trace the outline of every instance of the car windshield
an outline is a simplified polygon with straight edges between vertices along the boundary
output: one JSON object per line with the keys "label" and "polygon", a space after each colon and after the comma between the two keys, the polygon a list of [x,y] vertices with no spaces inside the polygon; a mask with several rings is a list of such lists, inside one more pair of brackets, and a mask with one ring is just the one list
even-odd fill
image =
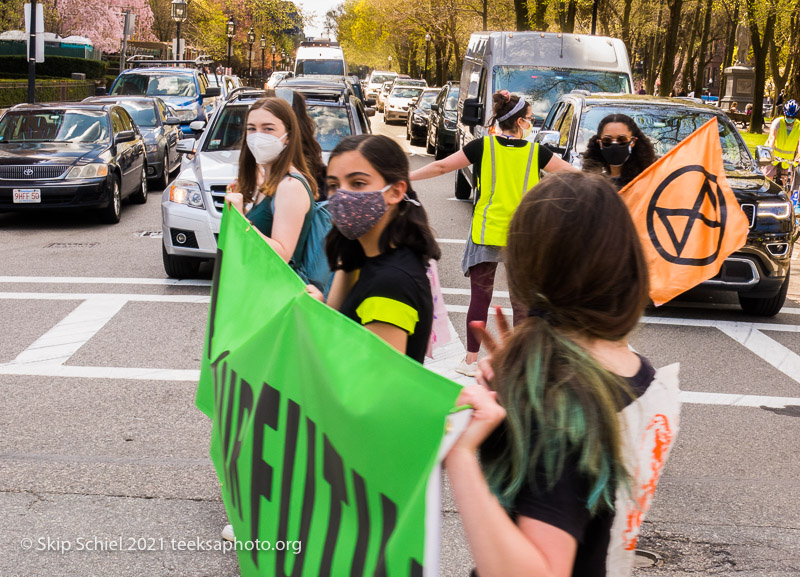
{"label": "car windshield", "polygon": [[393,80],[396,76],[394,75],[381,74],[373,76],[369,83],[372,84],[382,84],[385,82]]}
{"label": "car windshield", "polygon": [[459,87],[453,87],[449,93],[447,99],[445,103],[445,111],[456,111],[458,102],[459,94]]}
{"label": "car windshield", "polygon": [[591,107],[582,115],[577,137],[576,152],[583,153],[586,149],[589,138],[594,135],[601,120],[609,114],[623,114],[631,117],[650,140],[658,156],[664,155],[692,133],[716,116],[719,124],[719,133],[725,167],[729,169],[746,169],[752,167],[752,160],[744,144],[736,134],[735,128],[725,119],[718,116],[711,112],[692,110],[676,106],[657,106],[653,105],[633,106],[618,105],[620,106],[599,106]]}
{"label": "car windshield", "polygon": [[390,96],[394,98],[401,98],[410,99],[415,98],[421,94],[422,89],[418,88],[404,87],[395,87],[392,91]]}
{"label": "car windshield", "polygon": [[0,143],[15,142],[73,142],[96,143],[107,141],[108,137],[108,124],[105,112],[58,110],[48,111],[9,111],[0,120]]}
{"label": "car windshield", "polygon": [[513,66],[495,66],[493,70],[493,92],[505,89],[515,94],[526,97],[531,104],[533,116],[544,119],[554,102],[564,94],[576,89],[582,89],[592,92],[631,93],[627,75],[623,73],[572,69],[562,69],[539,67]]}
{"label": "car windshield", "polygon": [[296,71],[297,75],[325,75],[344,76],[345,74],[343,60],[322,59],[316,60],[314,59],[306,60],[297,60]]}
{"label": "car windshield", "polygon": [[205,144],[204,150],[212,151],[240,150],[242,138],[245,132],[245,122],[248,106],[225,106],[217,115]]}
{"label": "car windshield", "polygon": [[312,105],[308,105],[308,112],[310,116],[315,122],[317,126],[316,138],[324,152],[332,151],[341,140],[351,134],[351,128],[346,108],[338,106]]}
{"label": "car windshield", "polygon": [[112,90],[111,95],[136,95],[159,96],[180,96],[192,98],[198,96],[193,76],[187,75],[172,75],[160,74],[156,75],[136,74],[122,74]]}
{"label": "car windshield", "polygon": [[430,110],[431,106],[435,101],[438,95],[438,91],[426,91],[422,93],[416,105],[424,110]]}
{"label": "car windshield", "polygon": [[121,101],[117,103],[124,108],[132,117],[135,123],[140,127],[155,127],[157,123],[155,108],[152,103],[140,102]]}

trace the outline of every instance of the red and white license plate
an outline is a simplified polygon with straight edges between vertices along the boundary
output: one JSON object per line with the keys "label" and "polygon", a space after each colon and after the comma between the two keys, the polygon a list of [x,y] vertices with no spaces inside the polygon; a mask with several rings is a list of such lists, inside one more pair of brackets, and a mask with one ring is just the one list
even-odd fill
{"label": "red and white license plate", "polygon": [[13,189],[13,203],[41,203],[41,193],[40,189]]}

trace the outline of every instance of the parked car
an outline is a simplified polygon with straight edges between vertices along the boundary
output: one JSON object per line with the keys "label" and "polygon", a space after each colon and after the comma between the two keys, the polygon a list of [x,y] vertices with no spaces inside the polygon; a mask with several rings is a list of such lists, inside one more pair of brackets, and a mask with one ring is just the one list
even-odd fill
{"label": "parked car", "polygon": [[210,87],[219,87],[221,91],[221,95],[222,99],[227,99],[229,93],[235,89],[243,86],[238,76],[232,75],[226,75],[208,74],[207,76]]}
{"label": "parked car", "polygon": [[[235,92],[214,115],[198,140],[184,139],[179,144],[179,149],[187,154],[178,177],[162,195],[163,261],[167,275],[176,278],[190,278],[196,275],[202,262],[214,259],[226,187],[235,180],[238,169],[238,159],[246,129],[246,115],[251,104],[265,94],[262,90]],[[323,151],[323,159],[326,163],[331,152],[342,138],[351,135],[371,132],[365,110],[346,82],[320,82],[311,77],[284,80],[279,86],[303,93],[310,115],[317,124],[317,139]]]}
{"label": "parked car", "polygon": [[265,87],[274,89],[281,81],[287,78],[292,78],[295,74],[291,71],[274,71],[270,76]]}
{"label": "parked car", "polygon": [[430,88],[424,90],[414,102],[410,108],[407,116],[406,129],[406,138],[412,145],[421,140],[427,137],[428,126],[428,119],[430,112],[431,106],[436,100],[441,90],[438,88]]}
{"label": "parked car", "polygon": [[442,87],[429,115],[426,140],[426,149],[429,154],[434,154],[436,159],[441,159],[458,150],[457,125],[457,109],[460,88],[458,83],[449,83]]}
{"label": "parked car", "polygon": [[384,112],[385,108],[385,102],[392,87],[393,81],[385,81],[378,95],[377,102],[377,107],[379,112]]}
{"label": "parked car", "polygon": [[396,72],[375,70],[371,72],[366,83],[365,94],[366,92],[366,98],[371,99],[375,99],[377,103],[378,96],[385,82],[394,80],[398,75]]}
{"label": "parked car", "polygon": [[120,221],[122,199],[128,198],[137,204],[147,201],[147,165],[144,139],[126,110],[122,106],[78,103],[58,103],[38,105],[21,104],[10,109],[0,119],[0,211],[12,211],[49,209],[97,209],[102,222],[113,224]]}
{"label": "parked car", "polygon": [[555,102],[536,139],[575,166],[580,166],[589,140],[597,131],[598,124],[607,114],[618,113],[630,116],[650,139],[658,156],[664,155],[681,141],[712,118],[717,118],[727,180],[751,225],[745,246],[728,257],[717,275],[702,285],[709,288],[737,292],[740,305],[746,313],[771,317],[779,312],[784,303],[788,288],[792,247],[797,235],[790,199],[780,187],[762,174],[737,130],[725,114],[717,107],[684,99],[601,94],[589,95],[579,91],[562,96]]}
{"label": "parked car", "polygon": [[[175,109],[177,116],[181,121],[181,129],[185,136],[193,136],[194,132],[189,125],[195,121],[205,121],[216,105],[216,100],[221,94],[221,89],[216,86],[211,86],[205,73],[200,69],[163,66],[165,67],[132,68],[124,71],[115,79],[109,94],[113,96],[158,96]],[[158,63],[158,61],[148,60],[148,64]]]}
{"label": "parked car", "polygon": [[385,102],[384,122],[388,124],[394,121],[407,119],[409,108],[413,102],[419,97],[424,88],[419,87],[399,85],[392,89]]}
{"label": "parked car", "polygon": [[121,106],[130,114],[144,139],[147,153],[147,174],[152,183],[153,187],[163,190],[167,186],[170,174],[180,167],[181,157],[177,150],[177,144],[181,137],[180,119],[170,114],[164,101],[157,97],[117,97],[108,96],[87,98],[83,101],[99,104],[117,104]]}

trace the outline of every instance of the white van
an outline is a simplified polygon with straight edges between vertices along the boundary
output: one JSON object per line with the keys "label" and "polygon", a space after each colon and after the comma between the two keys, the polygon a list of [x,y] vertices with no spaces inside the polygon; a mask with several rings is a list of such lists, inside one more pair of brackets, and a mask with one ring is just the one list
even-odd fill
{"label": "white van", "polygon": [[[487,32],[472,34],[466,52],[461,77],[458,110],[457,142],[461,148],[474,139],[484,137],[493,128],[488,126],[492,113],[492,94],[503,89],[524,97],[531,103],[534,119],[534,136],[554,102],[564,94],[579,89],[595,92],[632,93],[633,84],[627,50],[621,39],[598,36],[539,32]],[[471,166],[457,172],[455,194],[458,199],[469,199],[474,187]]]}
{"label": "white van", "polygon": [[332,76],[347,76],[347,66],[339,43],[328,39],[319,38],[312,41],[302,41],[296,52],[294,75],[299,76],[317,75]]}

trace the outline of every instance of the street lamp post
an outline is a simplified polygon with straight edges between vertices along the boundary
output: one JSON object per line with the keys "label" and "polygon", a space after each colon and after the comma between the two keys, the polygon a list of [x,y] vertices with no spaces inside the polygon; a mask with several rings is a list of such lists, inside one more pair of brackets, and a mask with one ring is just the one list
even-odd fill
{"label": "street lamp post", "polygon": [[389,70],[393,69],[392,68],[392,62],[393,58],[390,54],[388,57],[389,66]]}
{"label": "street lamp post", "polygon": [[261,78],[263,84],[265,73],[265,55],[267,44],[266,38],[263,32],[260,38],[261,58]]}
{"label": "street lamp post", "polygon": [[281,61],[282,69],[285,71],[287,69],[286,64],[286,59],[287,55],[284,49],[281,52]]}
{"label": "street lamp post", "polygon": [[274,42],[271,44],[272,64],[272,71],[274,74],[275,70],[276,62],[275,60],[276,56],[277,48]]}
{"label": "street lamp post", "polygon": [[429,48],[431,39],[431,35],[428,33],[426,33],[425,38],[426,43],[425,62],[425,80],[427,84],[429,81],[428,77],[429,75]]}
{"label": "street lamp post", "polygon": [[247,38],[249,46],[248,76],[248,77],[252,78],[252,52],[254,43],[256,39],[254,29],[252,25],[247,34]]}
{"label": "street lamp post", "polygon": [[187,2],[184,0],[172,0],[171,5],[171,17],[176,23],[176,60],[183,60],[183,51],[181,48],[181,23],[187,19]]}
{"label": "street lamp post", "polygon": [[226,24],[226,35],[228,39],[227,65],[227,69],[231,67],[232,45],[232,40],[235,35],[235,23],[231,17]]}

